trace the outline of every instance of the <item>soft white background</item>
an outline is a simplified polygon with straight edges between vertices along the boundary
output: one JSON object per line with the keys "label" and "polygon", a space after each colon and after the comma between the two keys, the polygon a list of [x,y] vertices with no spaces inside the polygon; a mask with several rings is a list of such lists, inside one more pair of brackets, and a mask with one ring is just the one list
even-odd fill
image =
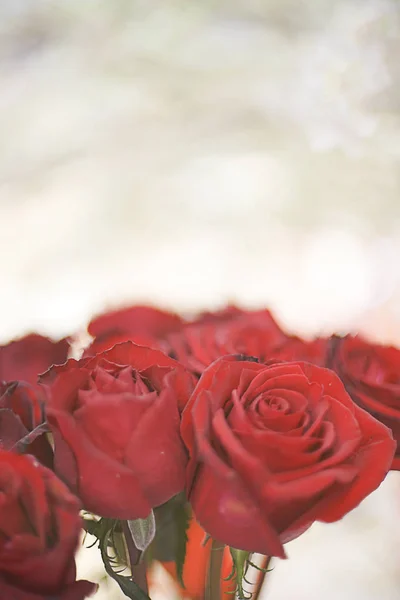
{"label": "soft white background", "polygon": [[[1,254],[0,343],[33,329],[58,337],[83,327],[93,313],[120,302],[148,301],[183,310],[214,307],[229,300],[249,306],[270,305],[283,325],[305,335],[360,329],[375,338],[400,344],[400,168],[400,8],[397,0],[310,0],[300,3],[289,0],[85,0],[0,0],[0,250]],[[394,473],[374,495],[338,525],[317,525],[287,548],[290,560],[278,564],[268,581],[264,596],[273,600],[399,599],[400,591],[400,481]],[[99,578],[95,550],[84,552],[79,573]],[[112,597],[105,589],[97,595],[99,600]]]}

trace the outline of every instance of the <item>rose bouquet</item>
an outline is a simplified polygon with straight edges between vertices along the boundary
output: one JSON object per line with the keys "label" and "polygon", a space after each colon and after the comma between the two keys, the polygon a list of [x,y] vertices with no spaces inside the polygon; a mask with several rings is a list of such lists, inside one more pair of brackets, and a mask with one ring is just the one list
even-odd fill
{"label": "rose bouquet", "polygon": [[77,354],[77,337],[55,342],[34,334],[0,347],[0,600],[81,600],[96,591],[93,583],[76,580],[75,553],[83,530],[95,537],[106,573],[117,581],[127,598],[146,600],[152,592],[152,566],[160,562],[174,580],[176,597],[218,600],[235,592],[240,598],[257,597],[272,557],[286,558],[284,544],[300,536],[316,521],[333,522],[342,518],[380,485],[389,470],[399,468],[400,350],[370,343],[358,336],[322,338],[307,341],[284,332],[267,310],[247,311],[231,306],[215,313],[203,313],[191,319],[150,307],[137,306],[100,315],[88,325],[91,342]]}

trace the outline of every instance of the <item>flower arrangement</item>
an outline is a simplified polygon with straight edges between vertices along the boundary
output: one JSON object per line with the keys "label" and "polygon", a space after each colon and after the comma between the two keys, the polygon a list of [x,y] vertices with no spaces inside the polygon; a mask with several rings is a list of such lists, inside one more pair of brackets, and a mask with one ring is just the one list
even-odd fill
{"label": "flower arrangement", "polygon": [[160,562],[175,580],[177,595],[194,600],[217,600],[235,592],[240,598],[257,597],[272,557],[286,558],[284,544],[305,532],[316,521],[333,522],[342,518],[380,485],[390,469],[399,469],[400,409],[400,349],[373,344],[358,336],[319,338],[307,341],[284,332],[268,310],[247,311],[234,306],[188,318],[148,306],[135,306],[102,314],[87,326],[92,341],[73,359],[76,337],[55,342],[34,334],[0,347],[0,599],[15,600],[82,600],[95,592],[95,584],[76,580],[75,555],[83,529],[95,537],[107,574],[117,581],[127,598],[145,600],[151,596],[151,565]]}

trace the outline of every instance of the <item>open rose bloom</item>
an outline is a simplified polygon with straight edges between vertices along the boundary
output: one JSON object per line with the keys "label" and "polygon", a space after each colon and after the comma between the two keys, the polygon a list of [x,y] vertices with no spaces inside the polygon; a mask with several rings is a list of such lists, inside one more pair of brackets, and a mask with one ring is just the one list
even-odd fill
{"label": "open rose bloom", "polygon": [[[342,519],[382,483],[390,469],[399,469],[400,417],[400,350],[372,344],[358,337],[303,339],[283,329],[267,309],[248,311],[234,306],[189,317],[151,306],[132,306],[98,315],[87,326],[92,338],[79,360],[71,359],[68,341],[55,342],[35,334],[0,347],[0,600],[82,600],[97,591],[93,583],[76,580],[75,555],[83,530],[94,536],[106,574],[116,580],[125,596],[145,600],[156,590],[155,565],[169,578],[172,596],[196,600],[228,598],[236,590],[241,598],[258,594],[272,557],[291,558],[284,544],[300,536],[317,521],[329,523]],[[259,569],[252,583],[247,582],[249,570]],[[254,569],[255,552],[263,556]]]}

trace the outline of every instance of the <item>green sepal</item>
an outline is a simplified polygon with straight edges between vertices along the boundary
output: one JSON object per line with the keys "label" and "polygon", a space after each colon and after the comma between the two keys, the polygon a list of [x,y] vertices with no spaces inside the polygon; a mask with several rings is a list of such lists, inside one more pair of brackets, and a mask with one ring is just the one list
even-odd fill
{"label": "green sepal", "polygon": [[248,565],[261,572],[265,574],[266,573],[268,573],[274,570],[273,566],[271,569],[265,568],[259,566],[254,563],[249,559],[248,561]]}
{"label": "green sepal", "polygon": [[242,550],[240,550],[230,547],[230,553],[232,557],[236,578],[237,590],[236,590],[239,600],[249,600],[251,597],[251,593],[247,592],[243,589],[243,581],[245,581],[245,576],[247,571],[250,552]]}
{"label": "green sepal", "polygon": [[150,600],[148,596],[135,582],[131,576],[124,576],[114,570],[111,564],[117,561],[109,556],[108,551],[109,546],[114,544],[111,543],[113,538],[115,527],[118,523],[114,522],[101,539],[99,539],[99,546],[104,566],[108,575],[117,582],[123,593],[131,600]]}

